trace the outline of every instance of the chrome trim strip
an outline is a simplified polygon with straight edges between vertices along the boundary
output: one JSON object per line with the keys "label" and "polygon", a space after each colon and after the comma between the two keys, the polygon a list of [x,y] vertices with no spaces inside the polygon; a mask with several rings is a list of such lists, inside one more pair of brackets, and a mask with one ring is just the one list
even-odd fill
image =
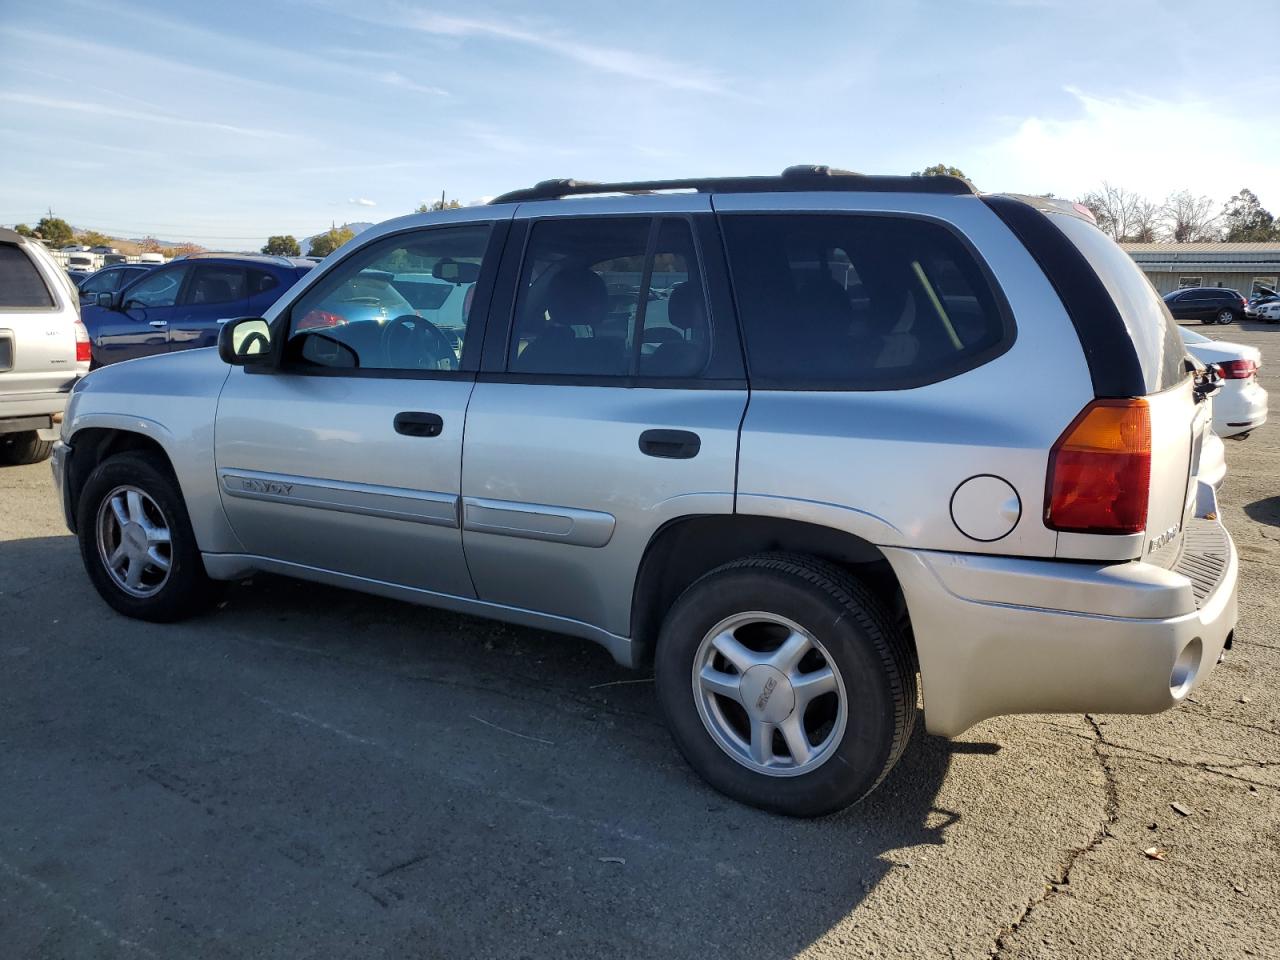
{"label": "chrome trim strip", "polygon": [[446,594],[254,555],[241,554],[201,553],[208,576],[218,580],[240,579],[256,572],[274,573],[437,608],[579,637],[600,644],[623,666],[630,668],[638,666],[633,660],[635,647],[631,640],[582,621],[457,595]]}
{"label": "chrome trim strip", "polygon": [[603,547],[610,541],[615,525],[615,517],[607,513],[566,507],[469,497],[463,497],[463,530],[564,543],[588,547]]}
{"label": "chrome trim strip", "polygon": [[233,497],[434,525],[456,527],[458,496],[451,494],[394,487],[227,468],[218,470],[223,494]]}

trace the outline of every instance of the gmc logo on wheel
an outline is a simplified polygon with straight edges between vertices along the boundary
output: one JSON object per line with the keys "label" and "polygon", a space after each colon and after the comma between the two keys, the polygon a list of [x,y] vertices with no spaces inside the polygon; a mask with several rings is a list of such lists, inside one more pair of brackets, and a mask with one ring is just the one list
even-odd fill
{"label": "gmc logo on wheel", "polygon": [[762,691],[756,702],[757,710],[763,711],[772,693],[777,686],[777,682],[773,677],[769,677],[764,684]]}

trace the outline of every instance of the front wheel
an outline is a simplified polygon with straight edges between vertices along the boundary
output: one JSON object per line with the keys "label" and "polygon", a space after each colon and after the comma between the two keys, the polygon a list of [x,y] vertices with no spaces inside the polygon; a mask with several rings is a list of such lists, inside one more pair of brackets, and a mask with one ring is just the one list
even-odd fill
{"label": "front wheel", "polygon": [[916,711],[916,678],[907,640],[879,600],[860,582],[840,568],[809,557],[768,554],[738,560],[711,571],[686,590],[667,615],[658,643],[655,668],[658,697],[677,745],[692,767],[713,787],[743,803],[792,816],[819,816],[844,808],[874,790],[898,760],[910,736]]}
{"label": "front wheel", "polygon": [[173,622],[205,609],[216,596],[217,585],[206,575],[181,492],[165,460],[150,453],[132,452],[111,457],[97,466],[88,478],[80,496],[77,513],[77,529],[83,564],[94,586],[105,601],[118,612],[137,619],[159,622]]}

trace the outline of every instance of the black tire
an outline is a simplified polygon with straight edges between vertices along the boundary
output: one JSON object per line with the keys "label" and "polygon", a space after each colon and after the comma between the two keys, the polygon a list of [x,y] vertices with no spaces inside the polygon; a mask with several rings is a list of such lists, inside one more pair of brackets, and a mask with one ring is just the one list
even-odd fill
{"label": "black tire", "polygon": [[33,464],[48,459],[52,450],[52,442],[39,440],[38,431],[27,431],[19,433],[0,434],[0,465],[13,466]]}
{"label": "black tire", "polygon": [[[205,611],[220,594],[220,585],[207,576],[177,480],[168,464],[160,455],[144,452],[128,452],[109,457],[92,471],[80,494],[77,510],[77,532],[82,560],[90,579],[100,595],[117,612],[136,619],[155,622],[173,622]],[[118,585],[109,572],[99,550],[99,509],[110,494],[124,484],[142,490],[159,507],[170,534],[170,566],[167,579],[153,596],[134,597]]]}
{"label": "black tire", "polygon": [[[845,808],[874,790],[897,762],[911,736],[916,714],[916,674],[908,642],[892,615],[868,587],[841,568],[810,557],[785,554],[762,554],[731,562],[704,575],[684,592],[668,612],[657,644],[655,670],[657,693],[677,747],[698,774],[720,792],[752,806],[795,817],[821,816]],[[844,732],[825,761],[811,771],[781,778],[760,772],[733,758],[712,736],[699,711],[692,670],[704,637],[726,618],[748,611],[761,611],[783,617],[804,628],[823,645],[830,665],[836,668],[844,684],[848,717]]]}

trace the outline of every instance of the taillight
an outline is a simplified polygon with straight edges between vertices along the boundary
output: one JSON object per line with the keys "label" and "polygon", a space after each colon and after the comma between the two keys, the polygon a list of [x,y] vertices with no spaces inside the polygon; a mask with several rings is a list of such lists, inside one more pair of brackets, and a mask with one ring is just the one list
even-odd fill
{"label": "taillight", "polygon": [[320,310],[312,310],[302,317],[295,327],[296,331],[331,328],[345,324],[347,320],[342,316]]}
{"label": "taillight", "polygon": [[1258,365],[1255,361],[1247,359],[1242,359],[1222,362],[1217,363],[1224,379],[1248,379],[1256,373]]}
{"label": "taillight", "polygon": [[1084,533],[1127,534],[1141,532],[1146,527],[1151,467],[1151,437],[1150,414],[1146,400],[1140,399],[1097,399],[1090,403],[1056,441],[1050,452],[1047,482],[1045,524],[1053,530]]}
{"label": "taillight", "polygon": [[92,358],[91,347],[91,340],[87,330],[82,321],[77,320],[74,325],[76,341],[76,363],[91,362]]}

